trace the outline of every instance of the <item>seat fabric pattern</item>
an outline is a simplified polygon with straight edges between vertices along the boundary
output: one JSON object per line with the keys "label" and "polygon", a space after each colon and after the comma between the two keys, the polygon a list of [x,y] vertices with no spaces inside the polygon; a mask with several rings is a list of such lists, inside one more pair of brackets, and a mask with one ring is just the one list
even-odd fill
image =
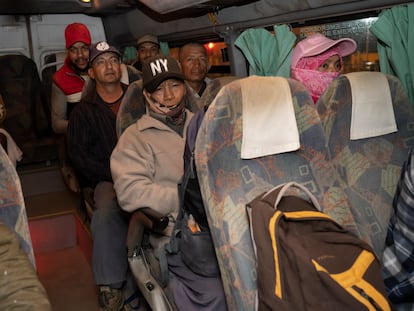
{"label": "seat fabric pattern", "polygon": [[372,246],[377,256],[381,259],[385,243],[386,233],[392,210],[392,201],[400,175],[401,167],[414,141],[414,111],[398,79],[392,76],[387,76],[388,83],[391,91],[391,95],[398,132],[380,136],[356,140],[350,140],[350,129],[352,110],[352,98],[349,80],[343,75],[334,80],[330,86],[320,98],[317,104],[317,109],[321,119],[330,153],[341,184],[350,202],[353,216],[357,224],[360,237]]}
{"label": "seat fabric pattern", "polygon": [[[256,264],[246,212],[245,205],[261,193],[270,189],[279,184],[294,181],[306,186],[315,196],[328,214],[348,229],[358,234],[347,200],[337,180],[336,173],[329,159],[323,129],[311,98],[303,85],[293,80],[289,80],[301,146],[297,151],[246,160],[240,158],[242,135],[242,93],[239,81],[235,81],[223,87],[207,111],[200,128],[196,142],[195,157],[197,171],[204,203],[219,263],[228,306],[230,310],[255,310],[256,289]],[[260,110],[260,102],[251,101],[250,105],[256,105]],[[272,79],[275,77],[260,77],[264,79]],[[271,87],[268,92],[272,92]],[[284,133],[274,133],[279,135]]]}
{"label": "seat fabric pattern", "polygon": [[35,265],[34,255],[32,245],[29,229],[28,222],[20,180],[14,166],[10,160],[2,147],[0,147],[0,218],[2,223],[3,223],[14,232],[15,232],[18,237],[22,250],[27,254],[33,265]]}

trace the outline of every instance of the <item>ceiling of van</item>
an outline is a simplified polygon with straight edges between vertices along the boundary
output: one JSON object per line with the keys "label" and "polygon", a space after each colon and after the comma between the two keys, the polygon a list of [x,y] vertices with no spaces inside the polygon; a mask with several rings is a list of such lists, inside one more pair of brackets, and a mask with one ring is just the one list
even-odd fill
{"label": "ceiling of van", "polygon": [[226,7],[245,4],[257,1],[258,0],[243,0],[245,1],[237,0],[218,1],[206,0],[166,0],[162,1],[146,0],[138,0],[149,8],[158,13],[163,14],[180,11],[186,9],[190,9],[194,13],[205,13],[209,11],[212,12],[219,10]]}
{"label": "ceiling of van", "polygon": [[274,14],[279,14],[304,10],[308,10],[320,7],[327,7],[335,5],[339,6],[345,3],[351,3],[355,4],[367,2],[371,3],[376,2],[379,7],[385,4],[392,3],[408,2],[401,0],[307,0],[293,0],[287,1],[267,0],[173,0],[90,0],[92,3],[85,3],[84,0],[16,0],[10,1],[0,0],[0,14],[21,15],[54,14],[83,13],[96,16],[108,16],[127,12],[133,10],[138,10],[153,19],[161,22],[165,22],[190,16],[197,17],[210,12],[214,13],[233,6],[251,5],[256,3],[260,4],[258,8],[262,7],[266,7]]}
{"label": "ceiling of van", "polygon": [[24,0],[4,1],[0,1],[0,14],[25,15],[32,15],[54,13],[54,14],[83,13],[92,15],[103,16],[121,13],[133,9],[137,9],[147,11],[150,15],[165,14],[169,14],[170,19],[175,16],[179,18],[184,14],[190,14],[196,16],[219,10],[226,7],[245,4],[257,1],[258,0],[229,0],[225,1],[209,0],[165,0],[161,1],[157,0],[91,0],[91,3],[87,3],[80,0]]}

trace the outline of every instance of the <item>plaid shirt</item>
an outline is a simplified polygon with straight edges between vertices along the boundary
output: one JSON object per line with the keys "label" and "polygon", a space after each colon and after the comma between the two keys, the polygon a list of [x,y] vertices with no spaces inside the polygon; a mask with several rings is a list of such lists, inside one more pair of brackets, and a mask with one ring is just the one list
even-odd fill
{"label": "plaid shirt", "polygon": [[408,159],[404,164],[402,168],[401,178],[394,198],[393,205],[394,210],[389,224],[386,241],[386,247],[383,254],[383,275],[389,298],[394,304],[414,302],[414,161],[414,149],[411,149]]}

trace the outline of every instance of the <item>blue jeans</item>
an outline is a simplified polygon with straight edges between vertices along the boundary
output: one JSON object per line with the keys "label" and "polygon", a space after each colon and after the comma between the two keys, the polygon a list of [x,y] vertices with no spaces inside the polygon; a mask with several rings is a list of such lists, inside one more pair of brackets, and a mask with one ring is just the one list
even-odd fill
{"label": "blue jeans", "polygon": [[122,211],[117,202],[116,195],[112,183],[104,181],[99,183],[95,188],[94,194],[95,206],[96,208],[93,214],[91,222],[91,227],[93,242],[92,267],[96,284],[99,285],[112,285],[112,287],[119,287],[125,282],[128,270],[127,251],[126,243],[129,220],[129,216],[126,212]]}

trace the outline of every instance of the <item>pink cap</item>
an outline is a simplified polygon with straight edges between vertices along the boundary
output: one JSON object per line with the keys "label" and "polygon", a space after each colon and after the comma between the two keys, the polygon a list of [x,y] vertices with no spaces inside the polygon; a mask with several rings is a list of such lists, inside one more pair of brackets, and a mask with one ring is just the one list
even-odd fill
{"label": "pink cap", "polygon": [[356,42],[352,39],[348,38],[344,38],[336,40],[330,39],[319,33],[316,33],[300,41],[295,47],[292,55],[291,64],[291,68],[295,68],[299,60],[304,57],[314,56],[322,53],[328,50],[333,47],[337,47],[339,51],[339,55],[342,57],[352,54],[357,48]]}

